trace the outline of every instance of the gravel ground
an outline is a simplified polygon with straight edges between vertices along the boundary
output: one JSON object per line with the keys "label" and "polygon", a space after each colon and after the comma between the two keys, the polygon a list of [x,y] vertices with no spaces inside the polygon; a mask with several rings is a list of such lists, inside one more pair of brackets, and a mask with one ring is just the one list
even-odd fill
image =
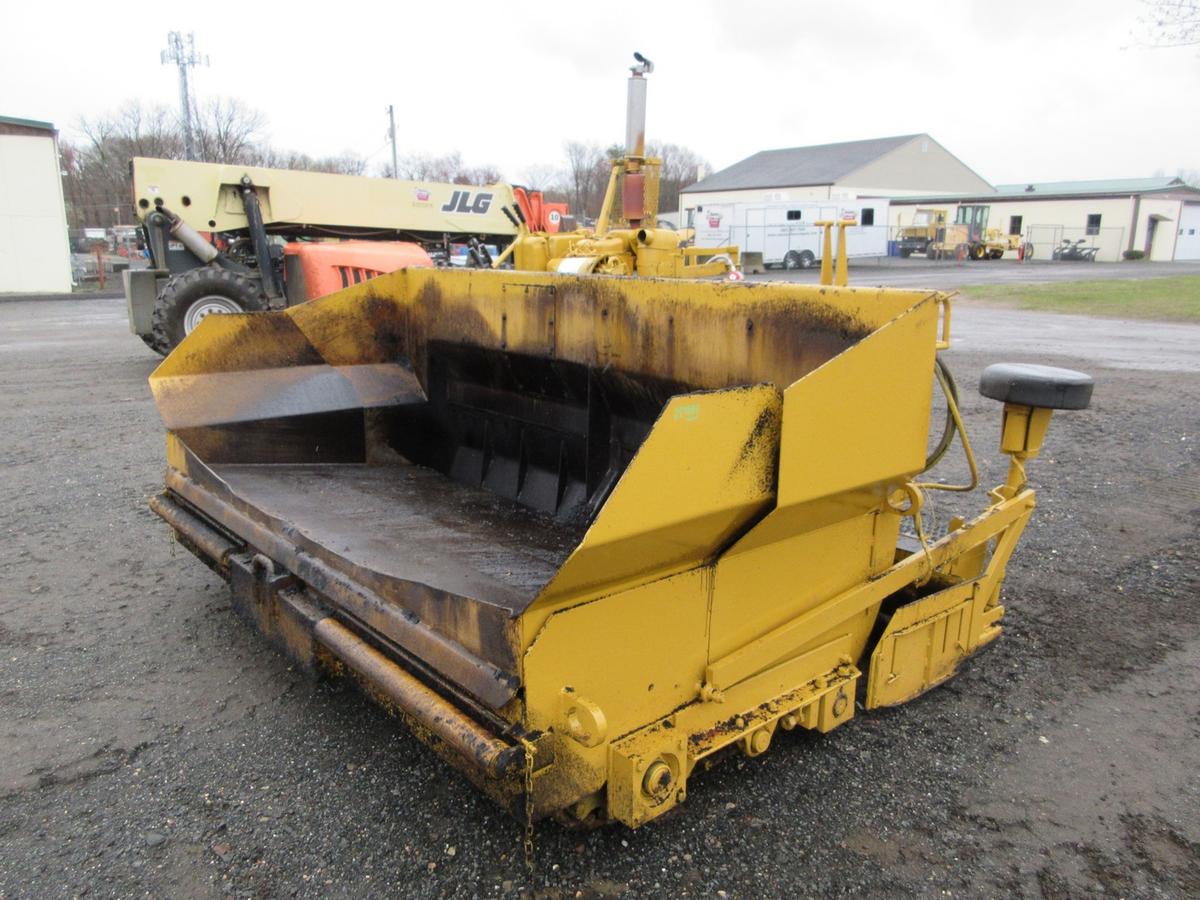
{"label": "gravel ground", "polygon": [[[356,692],[307,681],[233,617],[221,581],[171,541],[145,503],[162,481],[162,434],[145,381],[157,360],[124,326],[122,300],[0,303],[0,412],[0,528],[0,898],[72,896],[496,896],[530,892],[542,897],[868,895],[1183,896],[1200,894],[1200,540],[1200,373],[1110,368],[1103,359],[1038,358],[1091,370],[1099,381],[1092,410],[1056,416],[1044,455],[1030,466],[1041,504],[1009,570],[1005,635],[944,687],[898,709],[864,715],[825,737],[792,731],[756,760],[731,758],[693,780],[684,807],[636,833],[614,827],[582,835],[540,825],[534,879],[522,867],[518,827]],[[999,410],[972,390],[981,367],[1000,358],[974,340],[948,357],[964,388],[965,410],[989,484],[1001,480],[1004,461],[995,449]],[[1037,328],[1037,314],[1007,311],[1011,328]]]}

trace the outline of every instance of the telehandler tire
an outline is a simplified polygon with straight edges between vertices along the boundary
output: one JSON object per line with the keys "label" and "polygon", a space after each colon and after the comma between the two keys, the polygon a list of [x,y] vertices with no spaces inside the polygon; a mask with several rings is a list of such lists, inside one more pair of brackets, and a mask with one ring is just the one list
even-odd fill
{"label": "telehandler tire", "polygon": [[207,315],[214,314],[262,311],[268,308],[256,282],[240,274],[214,266],[203,266],[172,277],[157,296],[153,315],[151,340],[146,341],[153,349],[165,355],[175,348]]}
{"label": "telehandler tire", "polygon": [[169,352],[169,349],[161,346],[158,340],[153,332],[145,334],[138,335],[148,347],[157,353],[164,356]]}

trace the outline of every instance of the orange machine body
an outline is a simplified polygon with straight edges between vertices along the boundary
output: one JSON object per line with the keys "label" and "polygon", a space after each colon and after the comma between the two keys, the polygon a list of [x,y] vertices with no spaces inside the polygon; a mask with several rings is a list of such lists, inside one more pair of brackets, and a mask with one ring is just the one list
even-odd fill
{"label": "orange machine body", "polygon": [[284,249],[289,280],[299,275],[303,285],[302,299],[309,300],[324,296],[384,274],[411,267],[433,267],[435,262],[420,245],[412,242],[351,240],[338,242],[291,242]]}

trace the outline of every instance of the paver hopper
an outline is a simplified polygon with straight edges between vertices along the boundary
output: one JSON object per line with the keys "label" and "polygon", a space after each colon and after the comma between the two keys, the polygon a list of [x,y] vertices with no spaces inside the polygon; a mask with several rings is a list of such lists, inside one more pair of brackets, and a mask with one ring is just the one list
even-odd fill
{"label": "paver hopper", "polygon": [[609,818],[636,827],[682,801],[697,763],[728,747],[757,756],[782,728],[831,729],[853,717],[860,672],[867,670],[865,707],[902,702],[950,676],[961,659],[999,634],[999,581],[1034,501],[1022,464],[1038,450],[1051,406],[1086,406],[1087,378],[1016,369],[993,374],[991,393],[1006,401],[1003,449],[1013,456],[1012,474],[980,516],[940,536],[902,537],[902,522],[920,511],[937,350],[943,295],[927,291],[410,269],[281,312],[210,317],[156,370],[150,382],[168,433],[166,491],[151,502],[184,544],[230,582],[236,610],[311,670],[349,674],[500,802],[531,819],[553,813],[583,821]]}

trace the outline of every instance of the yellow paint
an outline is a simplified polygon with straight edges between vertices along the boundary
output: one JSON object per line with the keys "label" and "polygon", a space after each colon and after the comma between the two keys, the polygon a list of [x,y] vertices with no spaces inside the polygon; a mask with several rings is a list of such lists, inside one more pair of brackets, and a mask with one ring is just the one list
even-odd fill
{"label": "yellow paint", "polygon": [[773,498],[780,398],[775,388],[763,385],[708,393],[673,397],[583,539],[527,614],[527,628],[540,625],[538,609],[612,592],[615,586],[653,579],[699,565],[767,507]]}
{"label": "yellow paint", "polygon": [[[927,291],[557,275],[540,272],[411,270],[382,277],[312,303],[271,314],[208,317],[151,378],[156,393],[186,402],[188,383],[244,381],[247,390],[194,391],[213,406],[264,402],[263,384],[288,384],[278,415],[293,414],[309,382],[279,375],[303,366],[324,387],[362,370],[386,377],[400,359],[418,358],[432,341],[559,360],[693,386],[671,397],[576,547],[538,596],[497,635],[519,663],[520,693],[495,714],[536,739],[535,811],[579,814],[598,809],[633,827],[650,820],[683,800],[698,762],[729,746],[752,756],[772,748],[777,728],[828,731],[854,717],[854,687],[870,654],[869,706],[901,702],[949,677],[964,657],[999,635],[1000,588],[1009,558],[1035,503],[1024,483],[1024,461],[1037,453],[1049,418],[1047,411],[1007,408],[1001,448],[1013,458],[1010,476],[972,520],[955,520],[946,535],[930,535],[917,553],[897,547],[906,497],[919,507],[927,441],[942,295]],[[187,446],[174,434],[168,439],[168,463],[175,478],[186,469]],[[879,643],[868,645],[885,602],[894,613]],[[355,408],[361,400],[326,389],[319,402]],[[644,243],[653,250],[672,240],[655,232]],[[597,240],[623,240],[614,228]]]}

